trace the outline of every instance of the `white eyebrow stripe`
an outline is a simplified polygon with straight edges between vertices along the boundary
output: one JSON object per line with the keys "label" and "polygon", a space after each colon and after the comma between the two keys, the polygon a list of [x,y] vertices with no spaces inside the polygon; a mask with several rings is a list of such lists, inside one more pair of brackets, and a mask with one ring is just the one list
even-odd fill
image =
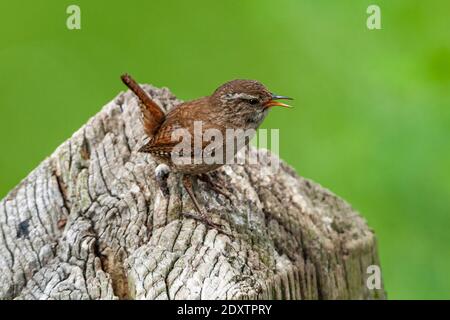
{"label": "white eyebrow stripe", "polygon": [[253,99],[258,99],[258,97],[257,96],[253,96],[245,93],[231,93],[233,94],[228,94],[224,96],[225,101],[226,100],[239,99],[244,99],[248,100]]}

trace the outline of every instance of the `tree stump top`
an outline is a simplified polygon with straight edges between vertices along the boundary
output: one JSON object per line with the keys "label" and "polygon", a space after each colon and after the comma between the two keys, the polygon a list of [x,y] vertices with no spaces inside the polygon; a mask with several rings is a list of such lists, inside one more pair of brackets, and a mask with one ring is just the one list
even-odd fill
{"label": "tree stump top", "polygon": [[[170,198],[166,200],[154,182],[155,161],[149,155],[137,152],[145,139],[137,100],[130,91],[120,94],[46,159],[0,202],[0,299],[306,299],[368,299],[385,297],[383,288],[370,290],[366,285],[368,265],[379,265],[375,237],[362,218],[345,202],[316,183],[298,176],[290,167],[283,163],[277,168],[262,164],[243,164],[226,165],[217,171],[217,178],[230,187],[231,198],[227,199],[211,190],[202,182],[198,183],[196,194],[208,214],[232,232],[233,239],[180,214],[184,211],[195,211],[176,174],[169,178]],[[167,110],[180,101],[167,90],[144,84],[144,89]],[[265,150],[252,149],[261,157],[272,158],[276,156]]]}

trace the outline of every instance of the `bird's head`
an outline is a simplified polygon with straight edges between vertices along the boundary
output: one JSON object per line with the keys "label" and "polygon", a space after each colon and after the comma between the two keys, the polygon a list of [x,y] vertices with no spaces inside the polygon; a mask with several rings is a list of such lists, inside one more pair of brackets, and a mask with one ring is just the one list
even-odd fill
{"label": "bird's head", "polygon": [[292,101],[292,98],[271,93],[265,86],[258,81],[254,80],[243,80],[239,79],[230,81],[220,86],[211,96],[213,104],[222,112],[228,120],[232,121],[235,125],[244,127],[257,128],[262,122],[268,113],[269,109],[274,106],[289,107],[291,106],[276,100],[287,99]]}
{"label": "bird's head", "polygon": [[243,80],[239,79],[230,81],[222,85],[213,93],[212,97],[216,103],[219,103],[225,107],[236,111],[245,110],[256,112],[265,112],[270,108],[275,106],[290,107],[290,106],[284,103],[277,101],[283,99],[292,100],[292,98],[271,93],[265,86],[258,81],[254,80]]}

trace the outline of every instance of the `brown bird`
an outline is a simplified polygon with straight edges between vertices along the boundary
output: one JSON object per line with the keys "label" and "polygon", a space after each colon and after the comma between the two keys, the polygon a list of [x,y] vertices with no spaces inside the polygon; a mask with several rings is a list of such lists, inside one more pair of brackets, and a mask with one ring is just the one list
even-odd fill
{"label": "brown bird", "polygon": [[[195,196],[192,185],[191,177],[199,177],[209,183],[215,191],[227,195],[222,186],[211,180],[206,174],[225,164],[230,152],[233,157],[237,151],[248,144],[252,134],[259,126],[267,115],[270,108],[274,106],[291,107],[275,100],[292,98],[273,94],[263,85],[259,82],[254,80],[233,80],[224,84],[214,91],[212,95],[204,97],[177,105],[166,114],[130,76],[126,74],[120,78],[140,99],[144,130],[151,140],[138,151],[151,154],[158,164],[155,172],[156,180],[165,197],[169,195],[167,184],[167,179],[170,172],[177,172],[183,174],[183,184],[200,216],[187,215],[202,221],[209,225],[222,231],[202,210]],[[230,138],[227,132],[240,132]],[[195,140],[198,133],[201,139],[197,146]],[[206,135],[210,139],[204,139]],[[232,148],[228,148],[232,144]]]}

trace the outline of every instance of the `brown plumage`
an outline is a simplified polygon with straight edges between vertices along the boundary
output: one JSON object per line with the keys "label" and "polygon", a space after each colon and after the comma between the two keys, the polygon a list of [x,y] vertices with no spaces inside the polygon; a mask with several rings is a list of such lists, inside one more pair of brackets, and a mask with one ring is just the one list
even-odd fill
{"label": "brown plumage", "polygon": [[[168,190],[165,183],[169,170],[184,174],[183,183],[203,221],[212,226],[217,227],[202,211],[194,195],[190,175],[202,175],[214,170],[223,165],[225,162],[217,163],[193,163],[181,164],[174,161],[175,153],[174,149],[182,140],[173,138],[174,132],[179,129],[185,129],[193,138],[195,123],[201,123],[201,133],[203,134],[210,129],[214,129],[225,137],[227,129],[257,129],[266,116],[270,107],[275,106],[289,106],[274,100],[281,99],[292,99],[287,97],[271,94],[260,82],[253,80],[235,80],[228,82],[221,86],[211,95],[177,105],[165,115],[161,109],[129,75],[123,75],[122,80],[139,98],[143,106],[141,106],[144,129],[150,140],[147,144],[142,147],[139,151],[151,154],[160,165],[157,169],[156,178],[164,194],[168,195]],[[227,140],[223,139],[218,150],[225,151]],[[200,150],[195,150],[192,142],[188,158]],[[201,153],[210,142],[202,140],[201,145]],[[215,185],[216,190],[221,190]],[[248,143],[246,139],[244,146]]]}
{"label": "brown plumage", "polygon": [[125,74],[120,77],[125,84],[137,95],[141,102],[140,105],[142,116],[144,128],[145,131],[148,136],[152,136],[163,122],[165,118],[165,114],[162,110],[133,79],[130,75]]}

